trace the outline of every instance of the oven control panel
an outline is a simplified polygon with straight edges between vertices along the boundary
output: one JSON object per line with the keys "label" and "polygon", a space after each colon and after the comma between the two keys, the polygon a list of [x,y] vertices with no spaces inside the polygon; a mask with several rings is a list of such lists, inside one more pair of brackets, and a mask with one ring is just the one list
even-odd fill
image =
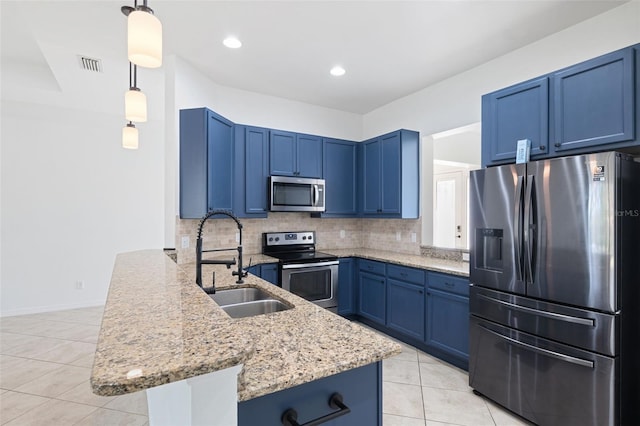
{"label": "oven control panel", "polygon": [[264,233],[264,243],[268,246],[298,245],[303,244],[315,244],[315,232],[311,231],[307,231],[303,232],[295,232],[273,233]]}

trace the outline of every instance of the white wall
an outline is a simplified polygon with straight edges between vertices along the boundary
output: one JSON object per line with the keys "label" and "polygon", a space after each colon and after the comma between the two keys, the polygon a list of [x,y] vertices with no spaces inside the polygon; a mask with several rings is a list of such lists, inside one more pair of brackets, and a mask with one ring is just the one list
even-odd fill
{"label": "white wall", "polygon": [[350,113],[228,87],[217,84],[180,58],[174,56],[165,60],[166,74],[165,84],[166,102],[166,117],[167,153],[165,170],[167,178],[165,218],[165,247],[175,247],[175,220],[179,210],[178,185],[178,174],[179,110],[187,108],[207,107],[236,123],[258,126],[353,140],[361,140],[362,132],[362,115]]}
{"label": "white wall", "polygon": [[[405,128],[419,131],[423,136],[479,122],[481,118],[481,95],[532,78],[620,48],[640,42],[640,1],[632,1],[619,7],[472,69],[393,102],[363,116],[363,136],[367,138],[400,128]],[[432,219],[428,201],[432,199],[432,184],[423,181],[423,244],[431,244],[430,224]],[[432,173],[432,162],[422,163],[422,176],[427,179]],[[422,150],[426,147],[423,139]]]}
{"label": "white wall", "polygon": [[[1,216],[1,316],[103,304],[105,300],[116,253],[138,249],[162,247],[163,168],[163,129],[158,122],[145,123],[140,138],[140,150],[134,151],[121,148],[121,131],[124,121],[122,117],[97,112],[4,100],[2,104]],[[84,281],[85,289],[74,289],[76,281]]]}

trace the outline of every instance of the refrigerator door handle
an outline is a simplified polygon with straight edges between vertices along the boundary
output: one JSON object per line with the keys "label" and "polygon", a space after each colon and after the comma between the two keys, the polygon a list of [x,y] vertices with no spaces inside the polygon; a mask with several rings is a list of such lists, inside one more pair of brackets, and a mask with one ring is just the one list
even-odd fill
{"label": "refrigerator door handle", "polygon": [[556,352],[528,344],[503,335],[488,328],[482,325],[477,325],[492,334],[514,345],[519,346],[527,350],[549,357],[573,364],[593,369],[594,367],[594,362]]}
{"label": "refrigerator door handle", "polygon": [[582,318],[546,311],[542,311],[508,302],[493,298],[479,293],[477,297],[485,299],[491,302],[500,304],[506,306],[511,309],[533,314],[538,316],[561,321],[566,322],[595,327],[595,323],[594,319]]}
{"label": "refrigerator door handle", "polygon": [[525,262],[526,260],[525,270],[526,280],[528,284],[533,284],[534,280],[533,268],[534,264],[533,257],[533,249],[535,238],[535,223],[532,223],[532,216],[535,220],[533,200],[533,194],[535,182],[533,175],[528,175],[526,189],[525,197],[523,233],[524,234]]}
{"label": "refrigerator door handle", "polygon": [[516,280],[523,280],[523,264],[524,264],[522,248],[522,202],[523,204],[522,194],[524,183],[524,176],[518,176],[517,181],[515,198],[514,219],[513,221],[515,229],[513,234],[516,259]]}

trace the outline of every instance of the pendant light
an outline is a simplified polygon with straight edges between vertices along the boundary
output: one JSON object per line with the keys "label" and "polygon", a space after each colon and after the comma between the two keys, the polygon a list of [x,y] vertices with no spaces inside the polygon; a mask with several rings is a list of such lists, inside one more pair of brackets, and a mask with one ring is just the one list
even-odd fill
{"label": "pendant light", "polygon": [[159,68],[162,64],[162,25],[159,19],[154,16],[152,9],[147,6],[147,0],[143,0],[143,5],[138,5],[136,0],[133,7],[128,6],[124,6],[120,9],[128,18],[128,55],[129,61],[139,66],[149,68]]}
{"label": "pendant light", "polygon": [[138,149],[138,130],[132,122],[130,122],[123,128],[122,135],[122,144],[123,148],[132,149]]}
{"label": "pendant light", "polygon": [[125,94],[125,116],[128,121],[133,122],[147,122],[147,105],[146,96],[137,86],[137,66],[131,63],[130,62],[129,79],[129,89]]}

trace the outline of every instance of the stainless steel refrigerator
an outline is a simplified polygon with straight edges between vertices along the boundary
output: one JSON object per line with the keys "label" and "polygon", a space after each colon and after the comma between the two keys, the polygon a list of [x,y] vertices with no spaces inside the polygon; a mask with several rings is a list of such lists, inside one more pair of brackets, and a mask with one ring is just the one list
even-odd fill
{"label": "stainless steel refrigerator", "polygon": [[607,152],[488,168],[472,172],[470,178],[470,228],[472,232],[470,266],[470,340],[469,383],[474,390],[538,425],[640,425],[640,254],[640,164],[626,154]]}

